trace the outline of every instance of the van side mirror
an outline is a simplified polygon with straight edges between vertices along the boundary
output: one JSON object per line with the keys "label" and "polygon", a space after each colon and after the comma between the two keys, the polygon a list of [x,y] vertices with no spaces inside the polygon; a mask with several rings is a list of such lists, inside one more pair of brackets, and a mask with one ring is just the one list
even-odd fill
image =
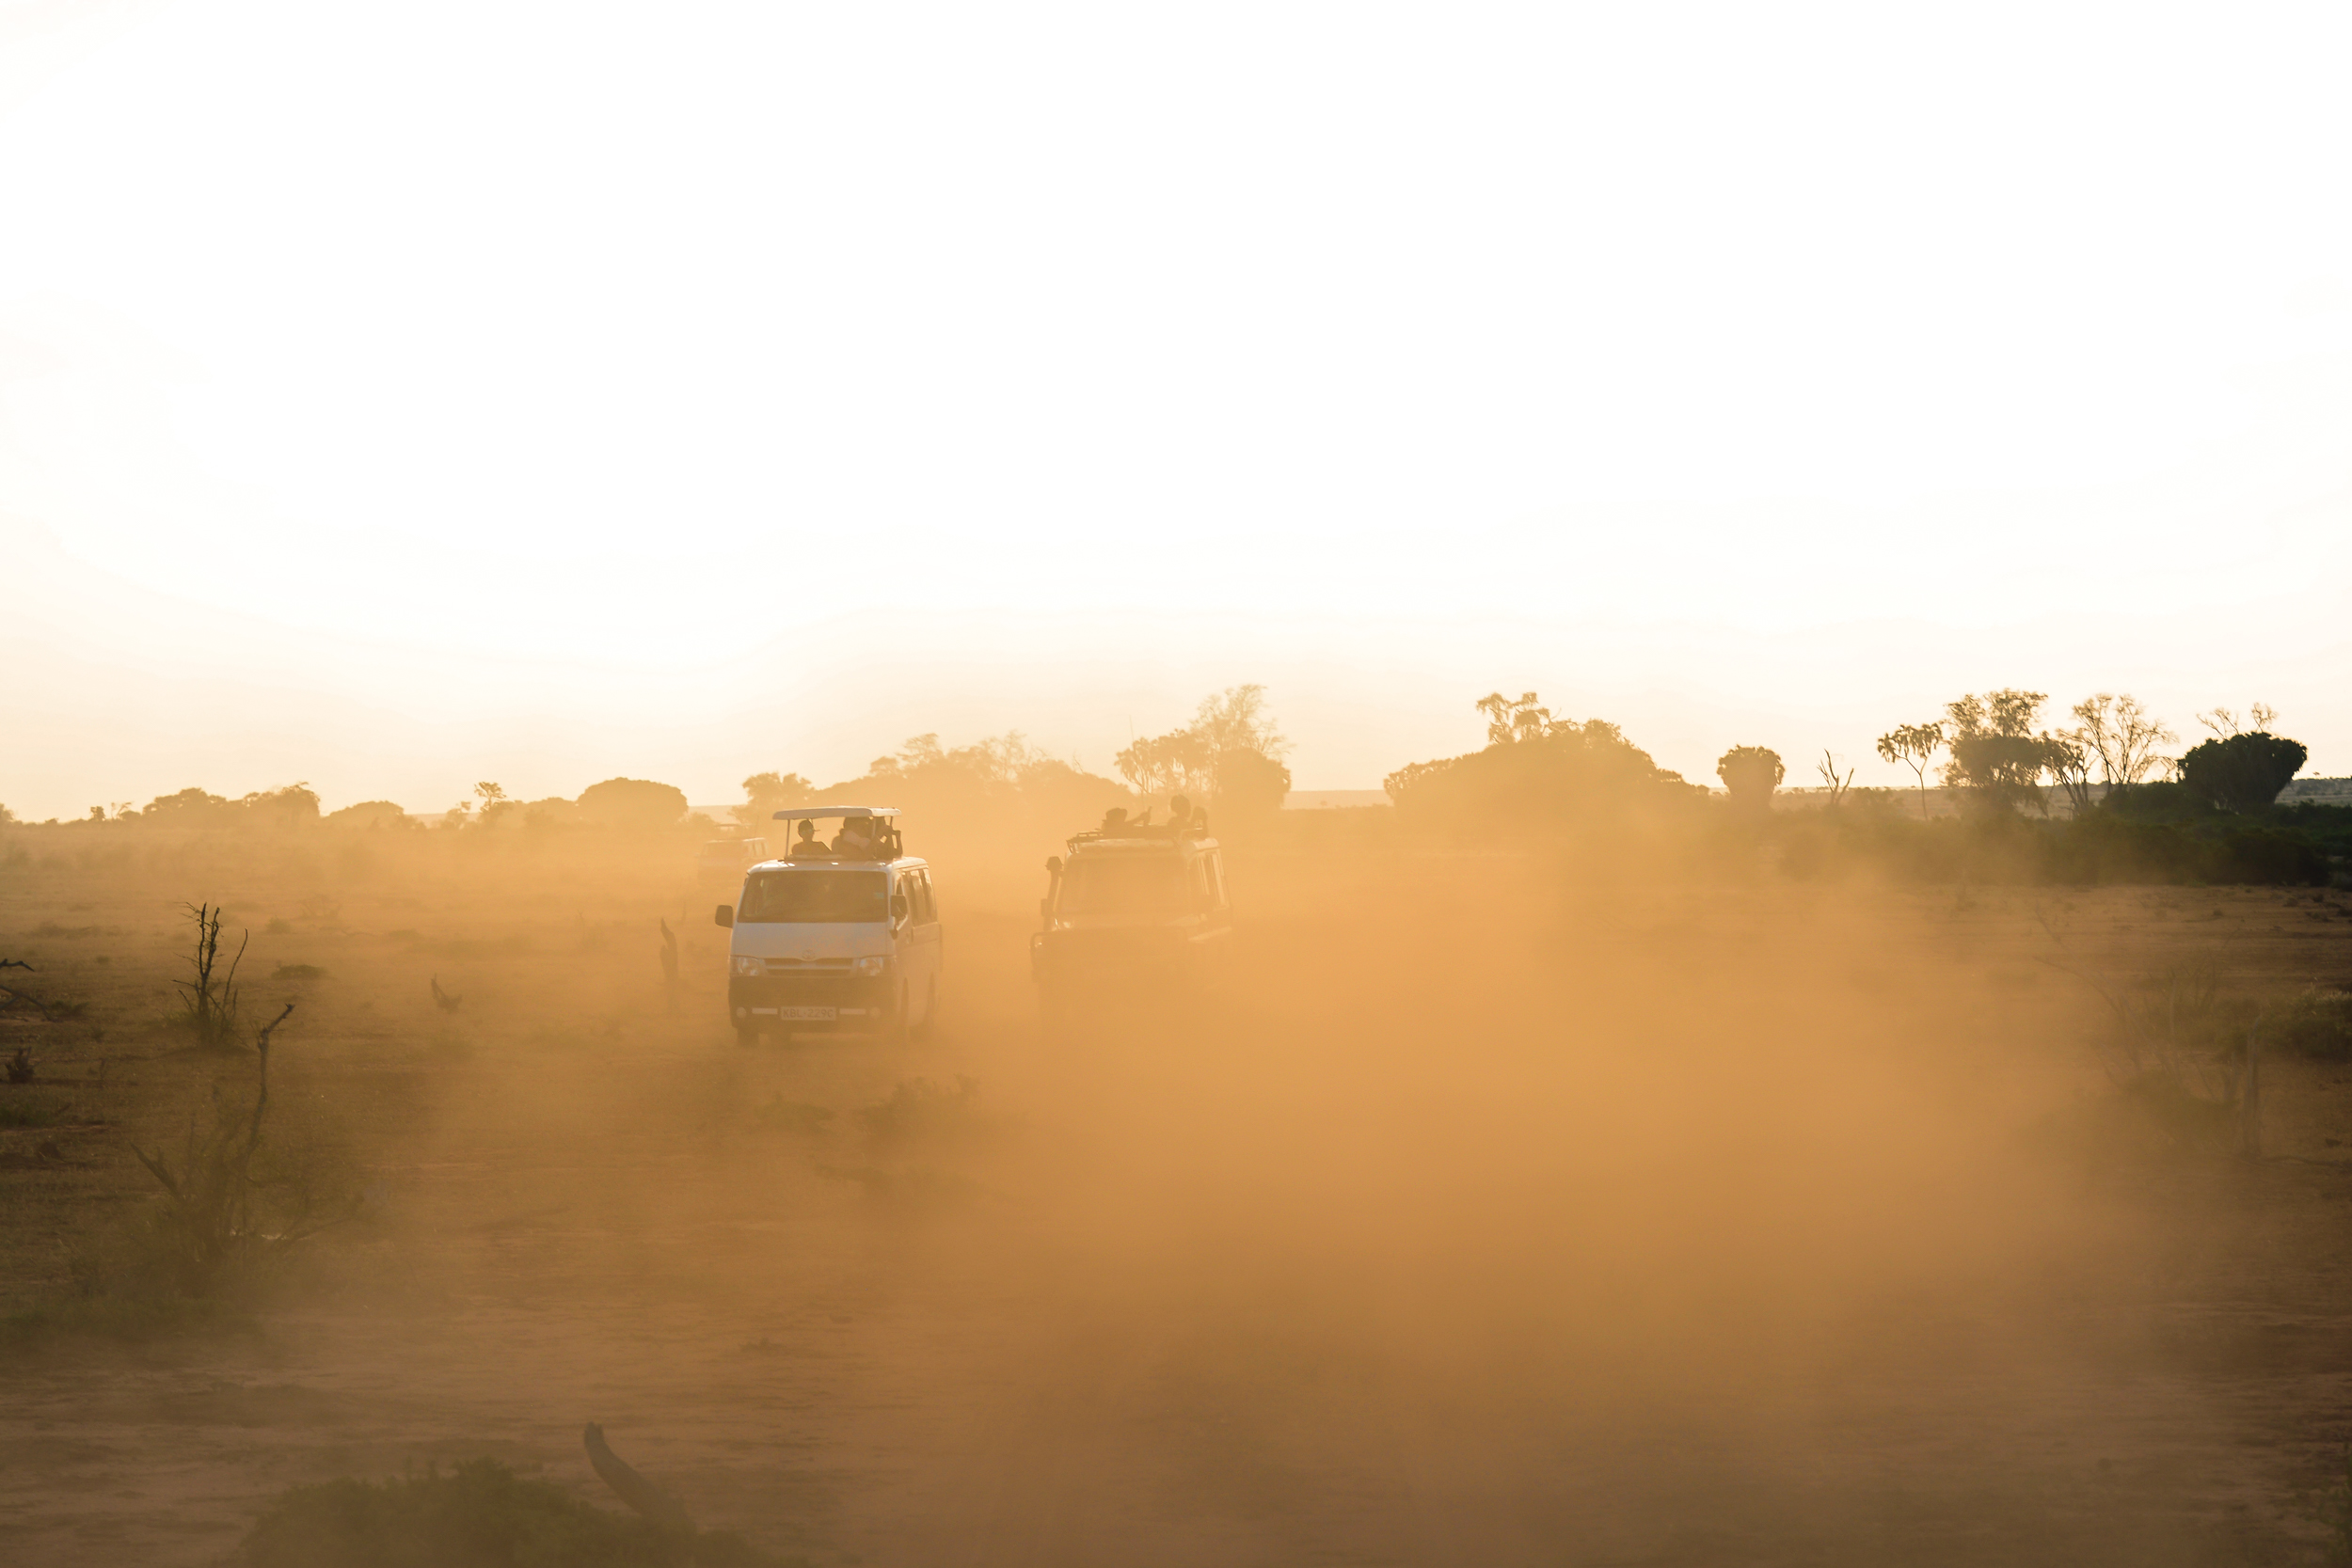
{"label": "van side mirror", "polygon": [[731,928],[735,923],[735,908],[729,904],[721,904],[716,907],[714,914],[714,925],[723,928]]}
{"label": "van side mirror", "polygon": [[890,904],[890,910],[894,920],[904,920],[909,913],[910,904],[907,895],[901,892],[892,894]]}

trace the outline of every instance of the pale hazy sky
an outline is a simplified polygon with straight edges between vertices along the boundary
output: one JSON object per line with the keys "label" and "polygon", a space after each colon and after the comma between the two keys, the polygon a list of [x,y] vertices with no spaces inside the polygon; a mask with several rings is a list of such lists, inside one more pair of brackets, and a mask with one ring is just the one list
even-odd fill
{"label": "pale hazy sky", "polygon": [[39,816],[197,784],[231,794],[307,776],[333,805],[373,795],[437,808],[487,776],[536,796],[628,771],[721,800],[754,768],[843,777],[917,729],[960,741],[1015,726],[1091,766],[1234,680],[1270,685],[1301,787],[1367,787],[1401,763],[1474,746],[1480,692],[1536,687],[1562,712],[1608,717],[1694,779],[1733,742],[1852,755],[1866,782],[1909,782],[1868,755],[1869,737],[1968,689],[2134,689],[2189,732],[2194,708],[2270,700],[2325,773],[2352,771],[2352,11],[2337,7],[1530,7],[0,3],[0,802]]}

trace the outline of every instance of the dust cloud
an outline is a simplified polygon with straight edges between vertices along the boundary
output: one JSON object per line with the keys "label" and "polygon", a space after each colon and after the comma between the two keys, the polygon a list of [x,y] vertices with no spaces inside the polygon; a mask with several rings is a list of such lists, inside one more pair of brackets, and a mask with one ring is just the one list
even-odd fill
{"label": "dust cloud", "polygon": [[[1210,993],[1135,996],[1060,1040],[1037,1030],[1025,952],[1051,839],[939,824],[947,984],[937,1031],[898,1046],[850,1036],[739,1048],[723,1012],[725,942],[679,842],[365,834],[341,862],[184,851],[74,875],[151,922],[160,888],[206,879],[257,918],[321,881],[340,889],[334,911],[256,952],[324,965],[281,1055],[304,1124],[343,1139],[371,1189],[369,1214],[282,1280],[267,1351],[208,1351],[214,1387],[301,1387],[332,1412],[317,1426],[215,1455],[180,1485],[246,1509],[290,1482],[481,1451],[535,1464],[596,1497],[576,1443],[582,1419],[713,1524],[816,1561],[882,1563],[2189,1562],[2245,1480],[2209,1447],[2237,1419],[2169,1351],[2162,1303],[2207,1246],[2200,1196],[2088,1166],[2052,1130],[2093,1087],[2085,998],[2029,959],[2027,906],[1960,911],[1946,892],[1607,876],[1550,855],[1273,824],[1226,840],[1238,924],[1236,963]],[[682,980],[665,990],[652,954],[657,915],[680,934]],[[95,1372],[86,1399],[131,1398]]]}

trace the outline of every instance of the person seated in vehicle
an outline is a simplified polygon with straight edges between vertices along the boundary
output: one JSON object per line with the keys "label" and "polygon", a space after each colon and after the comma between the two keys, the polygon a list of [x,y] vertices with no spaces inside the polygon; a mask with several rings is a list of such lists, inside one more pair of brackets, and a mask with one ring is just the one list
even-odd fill
{"label": "person seated in vehicle", "polygon": [[816,838],[813,821],[804,819],[798,824],[798,836],[788,851],[790,857],[816,856],[829,853],[828,847]]}
{"label": "person seated in vehicle", "polygon": [[853,817],[846,820],[834,842],[834,851],[845,858],[874,859],[877,841],[872,819]]}
{"label": "person seated in vehicle", "polygon": [[1171,798],[1169,804],[1169,826],[1173,832],[1180,836],[1192,828],[1193,808],[1187,798],[1180,795]]}

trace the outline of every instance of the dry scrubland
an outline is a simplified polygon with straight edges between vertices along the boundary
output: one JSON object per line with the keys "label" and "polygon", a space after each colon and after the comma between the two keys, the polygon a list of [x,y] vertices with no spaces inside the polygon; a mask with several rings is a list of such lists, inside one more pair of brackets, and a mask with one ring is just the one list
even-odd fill
{"label": "dry scrubland", "polygon": [[[355,843],[194,835],[41,854],[0,870],[0,948],[80,1016],[6,1025],[40,1081],[1,1087],[0,1199],[11,1325],[0,1362],[0,1521],[13,1562],[214,1562],[289,1485],[489,1454],[609,1505],[579,1447],[585,1419],[711,1525],[818,1564],[2253,1563],[2324,1561],[2352,1422],[2351,1169],[2247,1161],[2133,1112],[2099,1069],[2113,1023],[2091,988],[2036,960],[2053,954],[2116,978],[2210,964],[2232,992],[2268,996],[2352,976],[2344,896],[2272,889],[1976,890],[1590,881],[1532,856],[1241,843],[1230,854],[1245,945],[1232,994],[1204,1007],[1153,1002],[1053,1049],[1033,1031],[1025,951],[1045,841],[942,869],[950,991],[935,1037],[894,1048],[850,1037],[739,1050],[722,1015],[723,945],[685,843],[405,835]],[[112,1286],[154,1189],[130,1147],[173,1147],[217,1081],[248,1093],[252,1056],[199,1053],[162,1025],[194,899],[253,932],[242,973],[250,1021],[297,1003],[275,1050],[270,1148],[329,1200],[357,1193],[359,1212],[215,1308],[142,1309]],[[2352,1152],[2352,1067],[2279,1058],[2265,1070],[2266,1149],[2317,1162]],[[664,989],[656,923],[682,935],[682,982]]]}

